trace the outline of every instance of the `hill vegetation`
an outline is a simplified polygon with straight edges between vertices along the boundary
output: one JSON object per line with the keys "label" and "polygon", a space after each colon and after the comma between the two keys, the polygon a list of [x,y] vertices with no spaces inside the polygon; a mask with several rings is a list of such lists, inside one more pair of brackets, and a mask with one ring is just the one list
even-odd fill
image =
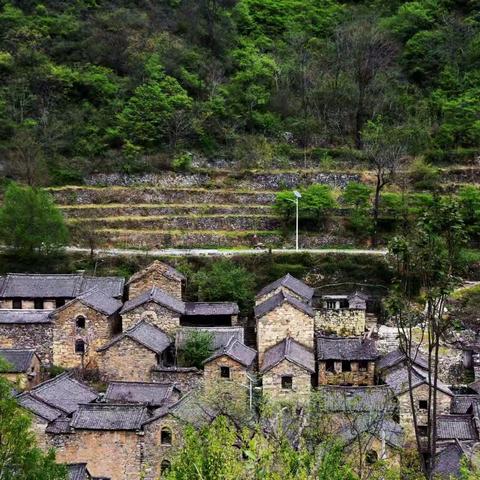
{"label": "hill vegetation", "polygon": [[393,132],[406,153],[424,157],[427,163],[467,162],[475,158],[480,139],[480,4],[475,0],[386,1],[282,0],[171,0],[163,2],[97,1],[1,1],[0,6],[0,145],[8,173],[31,184],[80,182],[85,174],[97,171],[141,172],[168,168],[187,169],[195,156],[239,162],[244,167],[266,167],[278,161],[330,166],[341,159],[361,165],[364,160],[365,132],[371,122]]}

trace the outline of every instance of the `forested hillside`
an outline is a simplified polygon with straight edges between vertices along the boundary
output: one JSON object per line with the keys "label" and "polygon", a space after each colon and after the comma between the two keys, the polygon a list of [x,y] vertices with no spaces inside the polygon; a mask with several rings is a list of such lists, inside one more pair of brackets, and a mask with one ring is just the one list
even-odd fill
{"label": "forested hillside", "polygon": [[282,161],[331,167],[337,158],[361,163],[365,132],[377,128],[390,131],[407,152],[437,164],[466,163],[474,160],[480,137],[480,2],[476,0],[382,0],[342,2],[329,0],[216,0],[113,1],[89,0],[1,1],[0,7],[0,140],[2,163],[7,174],[33,184],[59,184],[79,182],[86,173],[112,171],[128,173],[188,168],[192,156],[223,160],[226,165],[234,161],[245,167],[265,167]]}

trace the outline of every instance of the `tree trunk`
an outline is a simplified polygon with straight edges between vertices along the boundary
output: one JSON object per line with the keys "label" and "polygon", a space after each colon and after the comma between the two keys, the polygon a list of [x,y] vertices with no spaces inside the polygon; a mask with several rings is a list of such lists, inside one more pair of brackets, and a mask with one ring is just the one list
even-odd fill
{"label": "tree trunk", "polygon": [[380,195],[383,184],[380,178],[380,173],[377,173],[377,177],[375,191],[374,201],[372,214],[373,216],[373,229],[371,239],[372,246],[376,248],[378,241],[378,237],[377,233],[378,227],[379,207],[380,199]]}

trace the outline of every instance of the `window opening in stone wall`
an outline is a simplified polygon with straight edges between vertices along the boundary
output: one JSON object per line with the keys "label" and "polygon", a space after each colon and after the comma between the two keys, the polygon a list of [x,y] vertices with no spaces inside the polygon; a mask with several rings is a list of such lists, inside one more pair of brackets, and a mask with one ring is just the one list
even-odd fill
{"label": "window opening in stone wall", "polygon": [[419,426],[417,427],[419,435],[419,436],[424,437],[426,437],[428,434],[428,427],[426,426]]}
{"label": "window opening in stone wall", "polygon": [[172,443],[172,434],[170,429],[168,428],[162,428],[161,433],[161,444],[164,445],[171,445]]}
{"label": "window opening in stone wall", "polygon": [[22,309],[22,300],[20,299],[13,299],[12,304],[12,308],[15,309]]}
{"label": "window opening in stone wall", "polygon": [[342,361],[342,372],[350,372],[351,370],[351,365],[350,361]]}
{"label": "window opening in stone wall", "polygon": [[75,343],[75,352],[79,354],[84,354],[85,352],[85,342],[82,340],[76,340]]}
{"label": "window opening in stone wall", "polygon": [[44,309],[44,300],[40,298],[35,298],[34,301],[34,309]]}
{"label": "window opening in stone wall", "polygon": [[286,389],[291,390],[293,387],[293,377],[291,376],[282,376],[281,381],[282,389]]}
{"label": "window opening in stone wall", "polygon": [[326,371],[329,372],[334,373],[335,371],[335,362],[333,360],[330,360],[326,361]]}
{"label": "window opening in stone wall", "polygon": [[420,410],[428,410],[428,400],[419,400],[418,405]]}
{"label": "window opening in stone wall", "polygon": [[368,361],[359,361],[358,364],[359,371],[363,371],[364,372],[368,370]]}
{"label": "window opening in stone wall", "polygon": [[229,379],[230,377],[230,367],[225,366],[221,366],[220,369],[220,374],[221,378],[225,378]]}
{"label": "window opening in stone wall", "polygon": [[334,300],[327,300],[326,303],[326,308],[329,309],[336,309],[337,307],[337,302]]}
{"label": "window opening in stone wall", "polygon": [[168,472],[169,468],[170,470],[171,463],[167,460],[163,460],[161,463],[161,475],[163,475]]}
{"label": "window opening in stone wall", "polygon": [[376,463],[378,460],[378,455],[376,451],[374,450],[368,450],[366,453],[366,462],[371,465]]}
{"label": "window opening in stone wall", "polygon": [[65,299],[63,298],[59,298],[55,300],[55,304],[56,308],[57,308],[61,307],[65,305]]}
{"label": "window opening in stone wall", "polygon": [[83,329],[85,328],[86,320],[84,316],[78,316],[76,319],[76,327],[79,328]]}

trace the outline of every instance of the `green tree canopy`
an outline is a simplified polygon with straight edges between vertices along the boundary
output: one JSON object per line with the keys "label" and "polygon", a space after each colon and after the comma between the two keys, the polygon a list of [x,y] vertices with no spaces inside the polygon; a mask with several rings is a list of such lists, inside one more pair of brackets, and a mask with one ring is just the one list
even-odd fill
{"label": "green tree canopy", "polygon": [[31,187],[22,186],[12,183],[6,190],[3,206],[0,210],[0,241],[20,257],[32,257],[38,255],[51,255],[67,244],[69,236],[62,214],[55,205],[51,197],[46,191]]}
{"label": "green tree canopy", "polygon": [[203,361],[207,359],[214,352],[213,343],[213,334],[205,331],[191,331],[187,337],[185,343],[180,352],[181,363],[185,366],[189,367],[193,366],[200,369],[203,368]]}
{"label": "green tree canopy", "polygon": [[[0,479],[5,480],[66,480],[67,476],[66,467],[55,464],[55,456],[53,451],[46,453],[36,446],[36,441],[31,428],[31,417],[18,404],[12,394],[12,385],[0,376]],[[2,363],[0,369],[4,368]]]}
{"label": "green tree canopy", "polygon": [[237,302],[242,313],[246,314],[253,304],[255,284],[255,278],[254,274],[248,271],[243,267],[236,264],[232,261],[222,259],[211,264],[210,268],[202,269],[193,275],[193,282],[197,290],[198,299],[201,301],[233,301]]}

